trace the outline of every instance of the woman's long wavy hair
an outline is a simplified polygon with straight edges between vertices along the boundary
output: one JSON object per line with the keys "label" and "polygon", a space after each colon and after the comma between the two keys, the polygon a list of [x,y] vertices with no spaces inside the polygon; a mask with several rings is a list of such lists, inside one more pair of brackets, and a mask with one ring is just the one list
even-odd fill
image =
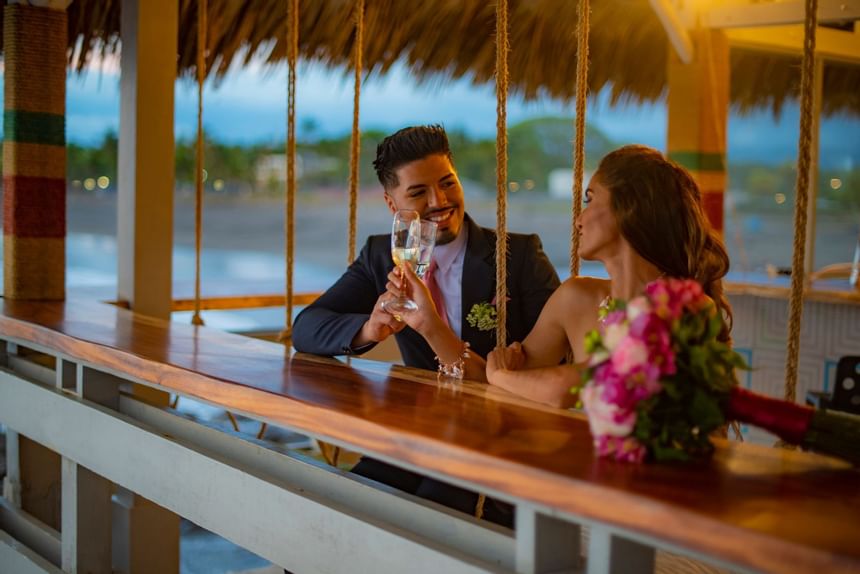
{"label": "woman's long wavy hair", "polygon": [[610,190],[611,205],[620,233],[639,255],[670,277],[695,279],[702,285],[706,294],[712,298],[724,319],[724,327],[719,339],[729,343],[733,312],[723,292],[722,280],[729,268],[728,254],[721,240],[713,230],[703,210],[700,190],[690,174],[682,167],[667,159],[657,150],[643,145],[628,145],[611,152],[602,159],[594,176],[600,183]]}

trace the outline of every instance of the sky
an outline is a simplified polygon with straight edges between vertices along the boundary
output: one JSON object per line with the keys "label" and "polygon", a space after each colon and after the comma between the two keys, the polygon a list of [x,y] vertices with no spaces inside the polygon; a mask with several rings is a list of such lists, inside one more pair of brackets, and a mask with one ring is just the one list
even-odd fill
{"label": "sky", "polygon": [[[474,136],[495,137],[495,93],[492,85],[474,86],[469,80],[433,81],[419,85],[402,67],[396,66],[386,77],[372,76],[363,84],[360,127],[390,131],[416,123],[441,123],[449,129],[462,129]],[[284,65],[274,68],[252,63],[248,68],[231,70],[220,83],[207,82],[204,94],[204,127],[210,136],[221,141],[240,144],[283,141],[286,128],[286,69]],[[84,145],[98,144],[107,130],[119,131],[119,70],[116,61],[104,61],[80,74],[70,74],[67,83],[67,140]],[[340,135],[350,130],[352,119],[352,76],[340,70],[331,71],[318,64],[303,63],[297,73],[297,113],[300,139],[306,127],[313,124],[315,136]],[[778,121],[767,110],[742,118],[732,114],[729,124],[729,161],[752,161],[774,164],[792,160],[796,156],[799,116],[796,106],[789,106]],[[610,106],[604,92],[591,99],[586,120],[619,144],[640,143],[664,149],[666,136],[666,112],[664,103]],[[860,163],[860,118],[836,117],[822,121],[821,154],[822,166],[850,168]],[[515,95],[508,99],[508,125],[533,117],[573,114],[573,104],[549,99],[527,102]],[[175,100],[176,137],[192,137],[196,128],[196,83],[183,79],[176,83]]]}

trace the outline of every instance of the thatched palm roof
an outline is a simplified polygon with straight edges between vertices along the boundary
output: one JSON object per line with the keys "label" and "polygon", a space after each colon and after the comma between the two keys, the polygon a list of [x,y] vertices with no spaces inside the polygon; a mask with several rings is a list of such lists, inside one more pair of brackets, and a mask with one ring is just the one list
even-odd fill
{"label": "thatched palm roof", "polygon": [[[494,71],[494,2],[483,0],[366,0],[364,62],[371,73],[384,73],[398,60],[405,61],[417,79],[470,77],[477,83],[492,82]],[[665,95],[667,54],[670,49],[665,33],[646,0],[592,0],[590,92],[594,93],[609,86],[613,100],[652,101]],[[511,24],[510,84],[513,90],[529,98],[545,95],[565,99],[573,99],[576,58],[576,2],[569,0],[510,0]],[[282,0],[209,0],[209,39],[211,72],[221,77],[237,59],[262,58],[273,64],[282,64],[286,53],[286,2]],[[786,101],[796,99],[799,88],[799,58],[733,48],[731,58],[732,75],[731,96],[733,104],[742,111],[763,107],[779,111]],[[302,0],[300,24],[300,56],[332,66],[349,65],[354,37],[351,0]],[[119,48],[119,0],[74,0],[68,9],[70,53],[81,66],[96,52],[113,52]],[[830,63],[826,64],[823,113],[847,112],[860,115],[860,66]],[[196,0],[180,0],[179,73],[193,73],[196,50]]]}

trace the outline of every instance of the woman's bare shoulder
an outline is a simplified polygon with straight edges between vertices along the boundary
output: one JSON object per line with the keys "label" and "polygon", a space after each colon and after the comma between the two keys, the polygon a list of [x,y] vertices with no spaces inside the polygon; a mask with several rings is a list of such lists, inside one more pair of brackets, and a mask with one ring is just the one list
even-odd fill
{"label": "woman's bare shoulder", "polygon": [[581,309],[592,308],[596,308],[599,304],[610,292],[610,280],[591,277],[571,277],[564,281],[558,290],[560,297],[568,308],[577,308]]}

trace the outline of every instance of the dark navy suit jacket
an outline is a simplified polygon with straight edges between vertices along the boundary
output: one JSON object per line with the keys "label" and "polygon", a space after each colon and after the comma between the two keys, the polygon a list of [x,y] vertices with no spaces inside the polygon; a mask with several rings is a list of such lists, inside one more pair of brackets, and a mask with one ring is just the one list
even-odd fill
{"label": "dark navy suit jacket", "polygon": [[[345,355],[354,353],[349,344],[368,319],[379,296],[384,292],[388,274],[394,266],[391,256],[389,235],[369,236],[358,257],[339,280],[316,301],[298,315],[293,328],[293,344],[298,351],[322,355]],[[507,325],[509,342],[523,340],[534,325],[546,301],[559,285],[559,279],[543,250],[538,236],[509,233],[507,273]],[[483,331],[469,325],[466,318],[475,303],[491,303],[495,297],[495,231],[478,226],[467,215],[464,222],[469,233],[462,274],[462,339],[468,342],[473,350],[484,357],[495,347],[495,330]],[[408,366],[433,370],[437,368],[434,352],[418,333],[408,327],[395,335],[404,363]]]}

